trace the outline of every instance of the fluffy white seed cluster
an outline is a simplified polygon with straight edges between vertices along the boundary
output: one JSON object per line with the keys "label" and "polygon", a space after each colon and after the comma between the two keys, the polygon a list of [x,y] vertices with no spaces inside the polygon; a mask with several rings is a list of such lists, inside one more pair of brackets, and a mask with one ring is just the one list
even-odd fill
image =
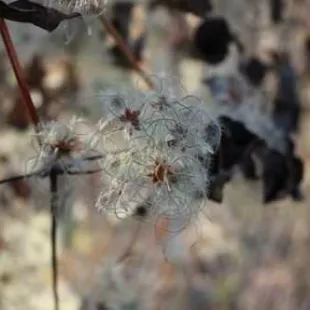
{"label": "fluffy white seed cluster", "polygon": [[126,217],[134,212],[137,207],[143,205],[151,215],[159,215],[184,221],[192,219],[201,209],[205,202],[208,185],[208,169],[206,163],[211,154],[216,151],[220,141],[220,128],[216,120],[212,119],[206,109],[206,105],[194,96],[189,95],[179,98],[173,94],[167,94],[160,89],[150,92],[144,92],[132,90],[122,92],[108,93],[103,98],[103,103],[106,119],[99,124],[97,139],[105,141],[110,140],[112,135],[116,140],[113,151],[106,150],[108,154],[102,164],[105,175],[109,175],[109,185],[101,194],[97,202],[97,208],[106,213],[114,212],[117,217]]}
{"label": "fluffy white seed cluster", "polygon": [[46,173],[56,164],[64,171],[77,165],[81,161],[82,163],[82,156],[88,148],[88,140],[89,138],[83,129],[79,134],[79,128],[84,127],[85,121],[79,118],[72,117],[67,124],[60,121],[50,121],[41,125],[41,129],[35,138],[40,141],[40,145],[37,151],[39,153],[28,162],[28,171]]}
{"label": "fluffy white seed cluster", "polygon": [[106,0],[35,0],[36,3],[42,4],[45,6],[60,10],[69,13],[75,12],[77,13],[89,15],[87,14],[95,14],[99,13],[104,10],[106,6],[108,1]]}

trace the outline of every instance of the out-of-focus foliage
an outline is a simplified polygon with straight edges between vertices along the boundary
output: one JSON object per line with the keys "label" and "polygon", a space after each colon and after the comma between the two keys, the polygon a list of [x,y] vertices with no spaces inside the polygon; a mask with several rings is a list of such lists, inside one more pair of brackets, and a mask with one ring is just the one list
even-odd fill
{"label": "out-of-focus foliage", "polygon": [[79,16],[80,15],[76,13],[68,15],[54,9],[48,8],[30,1],[26,0],[18,0],[20,1],[15,1],[8,4],[3,1],[0,2],[0,17],[14,21],[25,23],[31,23],[37,26],[46,30],[51,31],[55,30],[62,21]]}

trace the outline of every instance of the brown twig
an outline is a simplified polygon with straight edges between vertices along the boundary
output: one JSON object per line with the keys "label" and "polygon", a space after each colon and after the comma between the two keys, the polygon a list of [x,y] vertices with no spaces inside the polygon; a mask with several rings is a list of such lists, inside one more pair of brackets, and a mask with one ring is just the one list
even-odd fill
{"label": "brown twig", "polygon": [[149,77],[144,71],[138,63],[131,51],[123,39],[113,25],[106,17],[104,14],[100,14],[102,15],[99,15],[99,19],[104,28],[105,28],[114,39],[119,48],[127,59],[131,65],[134,70],[140,75],[148,86],[148,87],[152,88],[154,87],[153,83]]}
{"label": "brown twig", "polygon": [[13,182],[15,181],[19,181],[23,179],[33,177],[37,175],[34,173],[29,173],[31,174],[20,175],[9,177],[5,179],[0,180],[0,185],[7,183]]}
{"label": "brown twig", "polygon": [[52,285],[53,289],[54,309],[59,310],[59,305],[58,282],[58,274],[57,251],[57,223],[58,201],[58,174],[52,170],[50,173],[50,184],[51,200],[50,204],[51,220],[51,234],[52,256]]}
{"label": "brown twig", "polygon": [[9,58],[20,90],[23,101],[28,112],[32,122],[35,126],[36,131],[39,124],[39,118],[29,92],[25,75],[23,70],[21,66],[9,32],[8,28],[4,19],[0,18],[0,30],[7,54]]}

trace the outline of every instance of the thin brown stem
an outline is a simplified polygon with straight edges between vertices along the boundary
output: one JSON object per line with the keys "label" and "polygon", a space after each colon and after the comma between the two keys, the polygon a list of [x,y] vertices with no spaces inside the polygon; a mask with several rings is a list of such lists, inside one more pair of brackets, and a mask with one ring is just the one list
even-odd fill
{"label": "thin brown stem", "polygon": [[51,202],[50,208],[51,216],[51,237],[52,255],[51,259],[52,265],[52,286],[53,290],[54,308],[55,310],[59,310],[59,305],[58,282],[58,274],[57,251],[57,223],[58,201],[58,175],[52,170],[50,174],[50,180]]}
{"label": "thin brown stem", "polygon": [[114,39],[117,45],[129,62],[134,70],[140,75],[148,86],[148,87],[152,88],[154,87],[153,83],[149,77],[144,71],[139,64],[125,42],[121,36],[110,21],[108,20],[104,14],[100,14],[99,17],[100,21],[103,26],[109,33]]}
{"label": "thin brown stem", "polygon": [[21,94],[23,101],[28,112],[32,122],[35,126],[36,131],[39,124],[39,118],[37,114],[36,110],[31,98],[27,84],[26,78],[23,70],[21,66],[9,32],[8,28],[4,19],[0,18],[0,30],[7,54],[9,58],[16,78]]}
{"label": "thin brown stem", "polygon": [[1,184],[10,183],[16,181],[22,180],[23,179],[33,177],[37,175],[34,173],[29,173],[31,174],[20,175],[9,177],[5,179],[0,180],[0,186]]}

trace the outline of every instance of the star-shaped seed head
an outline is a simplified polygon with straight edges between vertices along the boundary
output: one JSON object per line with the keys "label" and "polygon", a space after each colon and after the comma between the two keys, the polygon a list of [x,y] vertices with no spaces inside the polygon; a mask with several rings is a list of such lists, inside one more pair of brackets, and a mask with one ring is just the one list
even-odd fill
{"label": "star-shaped seed head", "polygon": [[132,125],[134,129],[139,130],[140,130],[140,122],[139,118],[140,112],[139,110],[133,111],[135,110],[131,110],[128,108],[126,108],[123,114],[119,117],[120,121],[129,123]]}
{"label": "star-shaped seed head", "polygon": [[173,174],[171,167],[171,165],[169,165],[163,161],[163,162],[158,161],[160,160],[155,160],[155,164],[153,168],[153,171],[147,175],[147,176],[151,178],[153,184],[160,186],[161,185],[165,183],[170,179]]}

